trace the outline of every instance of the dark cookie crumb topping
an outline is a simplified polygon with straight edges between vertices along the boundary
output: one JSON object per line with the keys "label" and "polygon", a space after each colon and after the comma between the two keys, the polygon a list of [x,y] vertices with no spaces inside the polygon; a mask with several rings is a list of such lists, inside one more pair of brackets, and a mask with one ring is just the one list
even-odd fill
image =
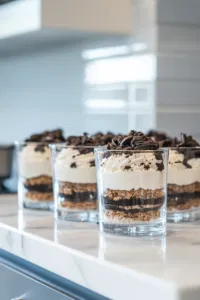
{"label": "dark cookie crumb topping", "polygon": [[25,142],[36,142],[53,143],[57,143],[65,141],[63,134],[63,131],[61,129],[57,129],[55,130],[49,131],[45,131],[42,133],[38,134],[34,134],[30,136],[30,137],[25,140]]}
{"label": "dark cookie crumb topping", "polygon": [[112,142],[108,144],[107,148],[110,150],[156,150],[159,148],[159,144],[152,139],[152,138],[145,135],[141,132],[138,132],[133,130],[127,135],[121,136],[115,136],[112,140]]}
{"label": "dark cookie crumb topping", "polygon": [[150,130],[147,134],[147,136],[152,137],[153,137],[155,141],[159,142],[161,141],[170,139],[170,137],[164,132],[159,131],[155,130]]}
{"label": "dark cookie crumb topping", "polygon": [[[66,140],[66,145],[70,146],[74,146],[78,148],[75,148],[78,150],[80,154],[86,154],[94,151],[94,147],[107,145],[111,141],[114,136],[114,134],[110,132],[108,132],[105,134],[101,133],[103,132],[99,132],[95,134],[90,136],[90,135],[86,133],[82,133],[84,134],[80,136],[69,136]],[[83,146],[83,148],[80,147]]]}
{"label": "dark cookie crumb topping", "polygon": [[60,143],[65,141],[63,134],[63,131],[60,129],[55,129],[57,130],[47,131],[42,132],[44,133],[34,134],[29,137],[24,141],[28,143],[30,142],[35,143],[42,143],[35,147],[35,151],[44,153],[45,152],[45,148],[47,148],[50,143]]}
{"label": "dark cookie crumb topping", "polygon": [[[102,146],[106,145],[111,142],[115,135],[114,133],[110,132],[105,133],[105,134],[101,132],[97,132],[97,133],[91,136],[91,138],[95,140],[98,145]],[[118,136],[120,135],[122,134],[118,134]]]}
{"label": "dark cookie crumb topping", "polygon": [[[81,136],[69,136],[66,140],[66,145],[69,146],[74,146],[74,148],[78,151],[80,155],[82,154],[86,154],[94,151],[94,147],[96,146],[94,139],[91,138],[87,133],[83,133],[83,135]],[[80,147],[83,146],[82,148]]]}
{"label": "dark cookie crumb topping", "polygon": [[181,135],[181,141],[177,139],[179,138],[168,139],[163,141],[159,143],[161,147],[164,147],[173,148],[179,153],[184,155],[183,164],[186,168],[190,168],[192,167],[188,164],[188,160],[189,160],[193,158],[200,158],[200,149],[196,148],[200,146],[198,142],[190,135],[187,135],[183,133]]}
{"label": "dark cookie crumb topping", "polygon": [[[107,147],[108,150],[112,150],[114,151],[105,152],[103,156],[104,158],[108,158],[111,155],[119,155],[119,152],[118,152],[114,150],[119,150],[119,151],[123,150],[123,155],[124,153],[126,158],[127,158],[133,154],[128,150],[138,150],[138,152],[141,152],[147,150],[158,150],[154,152],[155,157],[158,162],[157,163],[157,170],[161,172],[164,168],[164,166],[162,152],[157,149],[159,149],[159,144],[150,137],[148,137],[141,132],[135,131],[131,130],[128,135],[123,135],[125,136],[119,135],[114,137]],[[140,166],[143,166],[144,170],[149,170],[150,168],[150,164],[152,163],[146,163],[142,162]],[[128,170],[132,168],[128,165],[124,167],[124,170]]]}

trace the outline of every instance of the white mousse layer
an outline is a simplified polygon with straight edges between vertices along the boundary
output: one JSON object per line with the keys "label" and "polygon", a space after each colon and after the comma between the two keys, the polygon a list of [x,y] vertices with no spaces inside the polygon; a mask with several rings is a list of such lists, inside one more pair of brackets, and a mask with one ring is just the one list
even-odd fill
{"label": "white mousse layer", "polygon": [[19,175],[26,178],[31,178],[41,176],[41,175],[52,176],[51,164],[50,155],[50,149],[47,147],[45,147],[45,152],[35,151],[35,149],[37,145],[35,144],[29,144],[23,148],[19,153]]}
{"label": "white mousse layer", "polygon": [[74,183],[96,183],[96,168],[92,166],[91,167],[91,162],[93,162],[95,158],[93,152],[90,152],[86,154],[80,154],[78,150],[68,147],[70,148],[62,149],[61,151],[58,155],[55,162],[55,176],[56,180],[61,181],[66,181]]}
{"label": "white mousse layer", "polygon": [[180,153],[179,154],[177,150],[169,150],[169,154],[168,175],[168,183],[170,184],[183,185],[187,185],[191,184],[195,182],[200,182],[200,159],[198,158],[189,159],[187,163],[191,166],[191,168],[187,168],[183,163],[184,157],[184,155]]}
{"label": "white mousse layer", "polygon": [[160,162],[159,160],[156,160],[154,153],[135,153],[129,156],[124,153],[120,155],[112,155],[102,161],[101,168],[102,173],[101,174],[104,188],[109,188],[115,190],[119,190],[144,189],[162,189],[165,185],[165,171],[158,171],[156,164]]}
{"label": "white mousse layer", "polygon": [[115,190],[127,190],[136,189],[136,190],[141,188],[144,189],[150,189],[154,190],[156,189],[160,189],[164,187],[164,172],[154,171],[142,171],[134,170],[136,171],[132,171],[114,172],[112,173],[104,172],[102,176],[103,176],[103,184],[105,188],[107,188]]}

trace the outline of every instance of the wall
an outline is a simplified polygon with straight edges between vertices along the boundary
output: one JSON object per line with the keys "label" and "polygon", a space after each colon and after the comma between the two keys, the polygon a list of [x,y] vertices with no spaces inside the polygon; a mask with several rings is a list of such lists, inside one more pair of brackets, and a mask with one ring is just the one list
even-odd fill
{"label": "wall", "polygon": [[80,124],[83,117],[80,104],[82,95],[83,85],[83,65],[80,54],[80,49],[67,47],[53,49],[37,52],[33,52],[26,55],[16,57],[14,56],[0,61],[0,140],[5,141],[10,141],[18,139],[22,139],[26,136],[35,131],[40,131],[47,128],[51,128],[59,126],[63,127],[68,132],[80,133],[81,129]]}
{"label": "wall", "polygon": [[[102,46],[101,41],[84,44],[82,43],[57,47],[53,47],[46,49],[39,49],[22,55],[0,58],[0,142],[9,142],[15,140],[20,140],[32,133],[56,127],[63,127],[66,134],[79,134],[84,131],[93,132],[101,130],[126,131],[128,127],[127,116],[93,115],[89,116],[85,114],[82,100],[84,89],[84,64],[82,60],[81,53],[84,48]],[[124,41],[121,39],[110,39],[109,44],[118,44]]]}

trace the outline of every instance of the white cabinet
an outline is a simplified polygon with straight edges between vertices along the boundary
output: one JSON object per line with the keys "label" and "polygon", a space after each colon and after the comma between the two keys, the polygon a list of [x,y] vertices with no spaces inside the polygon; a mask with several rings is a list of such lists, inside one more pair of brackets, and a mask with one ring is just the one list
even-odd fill
{"label": "white cabinet", "polygon": [[28,41],[32,36],[36,42],[35,33],[39,36],[42,34],[42,38],[47,39],[57,40],[60,35],[62,39],[82,39],[97,36],[97,34],[104,35],[116,34],[123,35],[129,35],[132,31],[132,5],[131,0],[55,0],[19,0],[6,4],[0,6],[0,47],[5,38],[12,38],[21,36]]}

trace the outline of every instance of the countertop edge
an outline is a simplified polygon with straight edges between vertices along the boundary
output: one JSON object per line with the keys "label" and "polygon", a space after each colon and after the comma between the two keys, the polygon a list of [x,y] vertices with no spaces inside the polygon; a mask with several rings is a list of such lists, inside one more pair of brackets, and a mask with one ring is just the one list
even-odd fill
{"label": "countertop edge", "polygon": [[[176,287],[172,284],[139,272],[129,270],[124,267],[118,266],[112,263],[94,257],[76,250],[60,245],[27,232],[21,231],[10,226],[0,223],[0,247],[4,250],[10,253],[26,260],[36,265],[67,279],[99,294],[112,299],[122,299],[126,295],[139,295],[141,300],[146,298],[151,291],[151,296],[156,300],[162,296],[162,299],[174,299],[178,287]],[[57,258],[49,263],[49,257],[55,257]],[[111,283],[111,279],[114,284],[114,289]],[[48,252],[48,257],[44,255]]]}

